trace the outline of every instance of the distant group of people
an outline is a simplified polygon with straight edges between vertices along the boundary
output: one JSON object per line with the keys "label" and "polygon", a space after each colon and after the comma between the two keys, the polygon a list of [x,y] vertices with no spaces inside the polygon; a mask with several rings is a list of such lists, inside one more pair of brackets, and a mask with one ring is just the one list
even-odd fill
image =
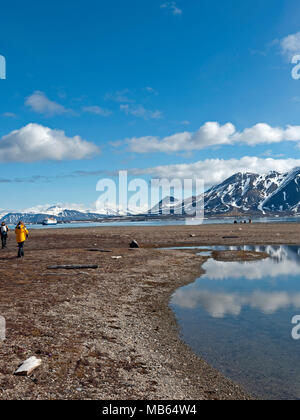
{"label": "distant group of people", "polygon": [[[243,220],[245,221],[240,221],[239,223],[242,224],[247,224],[247,220]],[[251,224],[252,224],[252,219],[249,219],[248,223]],[[235,219],[234,224],[238,224],[238,223],[237,219],[236,221]]]}
{"label": "distant group of people", "polygon": [[[21,220],[17,225],[15,229],[16,240],[18,245],[18,256],[16,257],[20,258],[24,257],[24,245],[29,235],[29,232],[25,225]],[[7,246],[7,244],[9,229],[5,222],[2,222],[0,229],[1,241],[2,245],[2,249],[5,249]]]}

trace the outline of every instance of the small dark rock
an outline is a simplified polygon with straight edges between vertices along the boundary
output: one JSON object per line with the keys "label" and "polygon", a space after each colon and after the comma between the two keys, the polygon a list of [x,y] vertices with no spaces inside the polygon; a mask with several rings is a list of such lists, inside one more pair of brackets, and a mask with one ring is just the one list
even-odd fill
{"label": "small dark rock", "polygon": [[133,240],[130,245],[130,248],[134,249],[139,248],[140,248],[140,247],[137,241],[135,240]]}

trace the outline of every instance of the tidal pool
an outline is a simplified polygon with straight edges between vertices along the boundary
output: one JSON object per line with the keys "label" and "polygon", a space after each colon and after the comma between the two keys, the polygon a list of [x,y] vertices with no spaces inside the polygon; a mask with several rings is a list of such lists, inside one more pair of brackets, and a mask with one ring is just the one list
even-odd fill
{"label": "tidal pool", "polygon": [[300,340],[293,339],[292,334],[293,327],[292,318],[300,313],[300,246],[248,246],[244,247],[206,247],[205,249],[255,250],[269,253],[271,258],[252,262],[220,262],[210,259],[203,266],[206,273],[192,284],[177,290],[172,298],[171,306],[175,313],[181,330],[181,335],[185,342],[201,357],[228,377],[240,384],[251,394],[258,397],[274,399],[300,399]]}

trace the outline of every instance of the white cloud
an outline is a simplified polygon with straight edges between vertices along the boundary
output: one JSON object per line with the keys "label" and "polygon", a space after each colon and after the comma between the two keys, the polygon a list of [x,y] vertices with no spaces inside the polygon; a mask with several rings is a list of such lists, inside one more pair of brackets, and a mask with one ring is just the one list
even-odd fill
{"label": "white cloud", "polygon": [[131,151],[137,153],[144,153],[159,152],[172,153],[182,151],[189,151],[202,149],[206,147],[213,146],[217,144],[229,144],[233,141],[229,137],[235,133],[235,127],[231,124],[227,124],[221,127],[218,123],[208,122],[195,133],[189,132],[183,132],[175,134],[171,136],[160,139],[157,137],[150,136],[138,138],[133,138],[128,141]]}
{"label": "white cloud", "polygon": [[285,128],[273,127],[265,123],[260,123],[248,128],[241,132],[237,131],[235,126],[231,123],[221,125],[217,122],[206,122],[197,132],[182,132],[163,138],[152,136],[148,136],[137,138],[132,138],[125,141],[129,144],[130,151],[137,153],[151,153],[155,152],[174,153],[185,151],[191,151],[204,149],[210,147],[226,145],[232,145],[237,143],[246,144],[252,146],[259,144],[267,144],[278,143],[284,141],[293,141],[300,142],[300,126],[286,126]]}
{"label": "white cloud", "polygon": [[105,117],[112,115],[112,112],[106,109],[104,109],[98,106],[86,106],[88,107],[83,107],[82,111],[88,113]]}
{"label": "white cloud", "polygon": [[142,105],[131,106],[127,104],[121,104],[120,107],[121,111],[125,112],[126,115],[132,115],[138,118],[142,118],[146,120],[153,119],[158,119],[162,118],[162,112],[158,110],[154,111],[149,110],[145,109]]}
{"label": "white cloud", "polygon": [[242,309],[242,304],[241,300],[237,294],[223,293],[215,293],[210,291],[204,290],[181,290],[176,291],[171,303],[182,308],[194,309],[198,306],[202,307],[207,312],[214,318],[223,318],[227,315],[233,315],[238,316]]}
{"label": "white cloud", "polygon": [[128,89],[125,89],[111,93],[107,93],[105,96],[105,99],[120,103],[130,103],[135,102],[134,99],[130,98],[130,97],[132,94],[130,90]]}
{"label": "white cloud", "polygon": [[202,307],[214,318],[223,318],[227,315],[233,315],[238,316],[244,307],[249,307],[256,309],[265,314],[275,314],[278,310],[292,307],[299,310],[300,306],[300,294],[298,293],[294,294],[286,292],[268,292],[256,291],[249,293],[242,294],[236,293],[218,293],[205,290],[197,290],[193,289],[189,290],[183,290],[181,289],[175,293],[172,303],[180,307],[192,309],[198,306]]}
{"label": "white cloud", "polygon": [[285,173],[300,165],[300,159],[275,159],[269,158],[265,159],[257,157],[252,157],[246,156],[240,159],[230,159],[226,160],[222,159],[208,159],[190,164],[176,164],[143,169],[135,169],[130,171],[134,175],[149,175],[160,178],[197,178],[204,179],[206,186],[214,185],[224,181],[227,178],[238,172],[248,172],[264,174],[270,171],[277,171],[283,173]]}
{"label": "white cloud", "polygon": [[[224,262],[209,260],[205,265],[205,273],[203,278],[216,282],[219,292],[213,292],[205,290],[200,290],[195,287],[185,289],[181,289],[175,293],[173,300],[175,304],[185,308],[194,308],[199,305],[205,309],[212,317],[221,318],[228,314],[239,315],[243,307],[247,306],[260,311],[266,314],[272,314],[281,309],[289,307],[300,308],[300,293],[290,293],[284,290],[269,292],[259,290],[257,285],[263,278],[268,280],[268,284],[273,284],[273,280],[281,276],[286,278],[299,276],[300,269],[299,262],[296,255],[291,252],[290,256],[283,247],[279,249],[269,247],[265,251],[272,255],[272,250],[274,253],[272,258],[254,262],[250,262],[242,264],[237,262]],[[237,281],[243,278],[245,281],[256,282],[250,286],[252,290],[246,293],[228,293],[220,290],[220,286],[229,278]],[[281,254],[282,260],[277,260],[276,256]],[[274,264],[273,258],[275,258],[276,264]]]}
{"label": "white cloud", "polygon": [[10,112],[6,112],[2,114],[3,117],[8,118],[16,118],[17,115],[14,113]]}
{"label": "white cloud", "polygon": [[160,6],[163,9],[168,9],[174,15],[181,15],[183,13],[181,9],[179,8],[178,7],[175,1],[172,1],[164,3]]}
{"label": "white cloud", "polygon": [[291,58],[294,54],[300,53],[300,32],[297,32],[297,33],[289,35],[281,40],[280,42],[281,50],[284,55],[286,55]]}
{"label": "white cloud", "polygon": [[0,162],[34,162],[44,160],[78,160],[91,157],[100,153],[100,149],[94,144],[86,141],[79,136],[72,137],[67,137],[63,131],[51,129],[37,124],[30,124],[18,130],[13,131],[9,134],[1,138],[0,143]]}
{"label": "white cloud", "polygon": [[71,110],[67,109],[62,105],[48,99],[44,92],[36,91],[25,100],[25,105],[31,108],[31,110],[40,114],[44,114],[49,116],[58,115],[64,114],[72,112]]}
{"label": "white cloud", "polygon": [[[283,249],[276,250],[270,246],[264,251],[274,257],[252,262],[242,264],[239,262],[230,262],[230,263],[218,261],[210,260],[206,263],[206,272],[204,276],[205,279],[223,281],[228,278],[237,279],[243,278],[250,282],[262,281],[265,278],[275,278],[279,276],[289,277],[295,277],[300,275],[300,265],[297,257],[284,254],[285,250]],[[278,261],[276,257],[276,251],[278,256],[283,259]],[[263,252],[263,249],[258,250],[258,252]],[[276,264],[273,263],[275,259]]]}
{"label": "white cloud", "polygon": [[272,127],[264,123],[260,123],[250,128],[246,128],[242,133],[236,133],[233,137],[234,142],[241,142],[250,145],[264,144],[277,143],[284,141],[300,141],[300,126],[288,126],[285,128],[276,127]]}

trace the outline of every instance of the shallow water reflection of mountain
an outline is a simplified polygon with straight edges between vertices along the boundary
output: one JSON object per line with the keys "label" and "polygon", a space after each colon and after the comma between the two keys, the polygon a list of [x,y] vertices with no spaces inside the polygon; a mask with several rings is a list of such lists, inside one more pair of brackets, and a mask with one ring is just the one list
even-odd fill
{"label": "shallow water reflection of mountain", "polygon": [[210,259],[204,264],[205,274],[192,284],[177,290],[172,299],[172,306],[180,324],[183,338],[204,358],[233,379],[245,385],[251,392],[268,397],[300,399],[300,341],[293,340],[291,336],[292,326],[291,321],[293,316],[300,314],[300,246],[295,246],[248,246],[244,247],[213,247],[213,249],[241,249],[268,252],[271,258],[252,262],[220,262]]}

